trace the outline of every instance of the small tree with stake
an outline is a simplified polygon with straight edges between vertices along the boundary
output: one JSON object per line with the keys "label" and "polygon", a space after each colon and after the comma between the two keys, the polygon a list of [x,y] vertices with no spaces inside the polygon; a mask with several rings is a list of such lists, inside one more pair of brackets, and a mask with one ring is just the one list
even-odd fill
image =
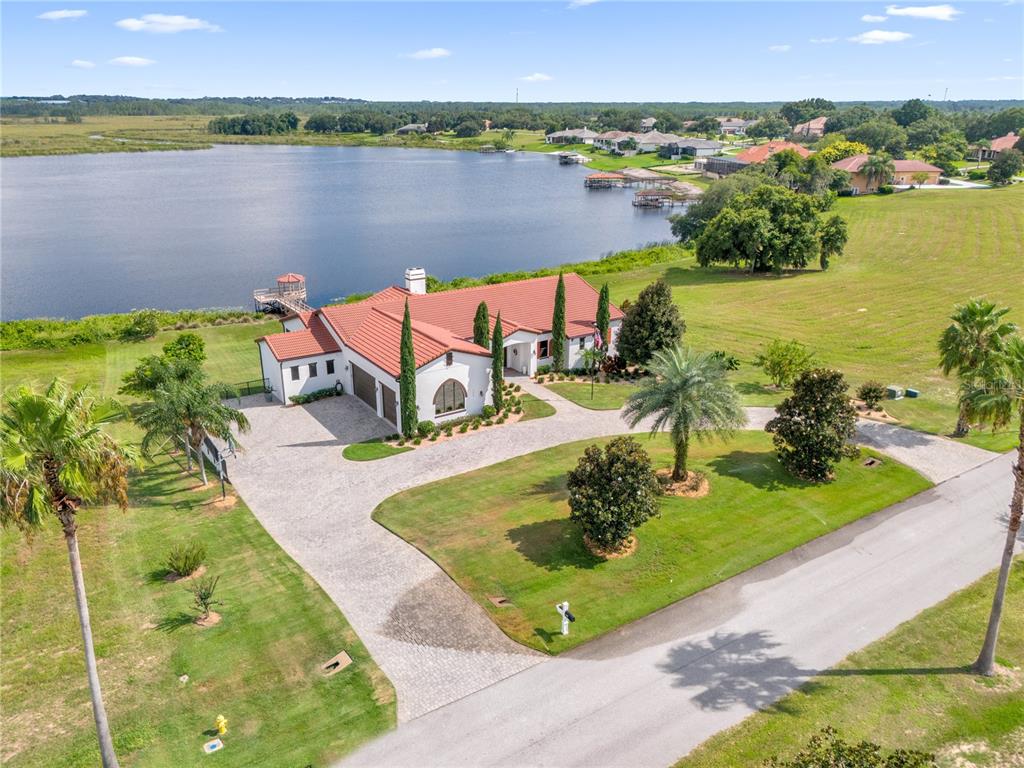
{"label": "small tree with stake", "polygon": [[492,356],[492,402],[496,412],[502,411],[504,404],[504,388],[503,371],[504,361],[503,332],[500,311],[495,322],[491,344]]}
{"label": "small tree with stake", "polygon": [[487,348],[489,339],[489,311],[486,302],[481,301],[477,308],[474,320],[473,329],[473,339],[475,344],[482,347]]}
{"label": "small tree with stake", "polygon": [[832,478],[835,466],[842,458],[854,455],[855,449],[849,444],[855,435],[856,413],[847,396],[847,385],[841,372],[829,369],[815,369],[802,373],[794,382],[792,395],[784,400],[777,410],[778,415],[765,426],[766,431],[773,434],[773,440],[781,463],[796,476],[814,482],[823,482]]}
{"label": "small tree with stake", "polygon": [[552,366],[553,371],[561,371],[564,364],[564,346],[566,330],[566,305],[564,277],[560,272],[556,289],[552,325],[551,355],[553,359]]}

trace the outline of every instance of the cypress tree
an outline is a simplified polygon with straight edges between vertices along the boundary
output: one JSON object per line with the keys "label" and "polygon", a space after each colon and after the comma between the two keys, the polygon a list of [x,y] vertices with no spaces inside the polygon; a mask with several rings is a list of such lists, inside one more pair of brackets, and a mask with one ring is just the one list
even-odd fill
{"label": "cypress tree", "polygon": [[400,355],[400,402],[402,434],[409,439],[415,435],[417,426],[416,385],[416,370],[410,314],[408,300],[406,300],[401,334]]}
{"label": "cypress tree", "polygon": [[473,328],[473,339],[474,343],[482,347],[487,348],[489,339],[489,311],[486,302],[481,301],[477,308]]}
{"label": "cypress tree", "polygon": [[564,346],[566,330],[565,301],[565,289],[563,276],[560,272],[556,290],[552,326],[551,354],[553,358],[552,370],[561,371],[564,365]]}
{"label": "cypress tree", "polygon": [[492,355],[492,403],[495,409],[500,412],[504,407],[503,378],[504,357],[503,348],[503,332],[500,314],[499,311],[494,327],[491,345]]}
{"label": "cypress tree", "polygon": [[610,321],[610,300],[608,283],[604,283],[599,294],[598,305],[596,315],[596,326],[600,334],[602,345],[606,347],[610,341],[609,337]]}

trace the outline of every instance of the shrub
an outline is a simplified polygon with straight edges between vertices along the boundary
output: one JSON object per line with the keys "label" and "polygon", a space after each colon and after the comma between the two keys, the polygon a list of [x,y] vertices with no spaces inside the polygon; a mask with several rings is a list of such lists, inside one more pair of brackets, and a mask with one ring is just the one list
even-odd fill
{"label": "shrub", "polygon": [[778,415],[766,424],[766,431],[773,434],[773,440],[781,463],[796,476],[815,482],[824,482],[832,477],[835,464],[845,457],[855,455],[856,450],[850,443],[855,434],[856,414],[847,397],[847,386],[841,371],[827,369],[817,369],[803,372],[793,384],[793,394],[782,402],[777,411]]}
{"label": "shrub", "polygon": [[842,766],[852,768],[931,768],[936,765],[934,755],[911,750],[898,749],[886,755],[879,745],[866,741],[851,745],[841,739],[837,731],[830,727],[825,727],[822,731],[811,738],[807,746],[792,758],[784,759],[774,756],[765,763],[766,768],[822,768],[826,766]]}
{"label": "shrub", "polygon": [[459,427],[459,432],[463,434],[467,432],[469,428],[469,423],[467,422],[463,422]]}
{"label": "shrub", "polygon": [[478,430],[481,425],[481,424],[480,420],[474,420],[471,425],[471,429],[476,430]]}
{"label": "shrub", "polygon": [[432,420],[424,420],[417,423],[416,432],[420,438],[424,438],[428,436],[436,430],[436,426]]}
{"label": "shrub", "polygon": [[135,310],[130,314],[128,324],[122,332],[122,339],[129,341],[138,341],[150,338],[159,331],[159,323],[157,312],[151,309]]}
{"label": "shrub", "polygon": [[420,446],[422,442],[422,438],[421,438],[417,436],[417,437],[414,438],[412,442],[414,446]]}
{"label": "shrub", "polygon": [[432,442],[436,441],[438,437],[438,432],[434,432],[430,434],[429,439]]}
{"label": "shrub", "polygon": [[883,384],[876,381],[868,381],[861,385],[857,391],[857,397],[864,401],[865,405],[871,410],[876,409],[878,405],[886,396],[886,390]]}
{"label": "shrub", "polygon": [[517,405],[514,410],[515,415],[516,414],[520,414],[524,411],[521,405]]}
{"label": "shrub", "polygon": [[543,375],[548,373],[552,370],[550,365],[539,365],[536,370],[537,375]]}
{"label": "shrub", "polygon": [[657,497],[660,489],[648,455],[636,440],[628,436],[620,436],[610,440],[604,449],[597,445],[588,446],[576,467],[568,473],[567,483],[569,494],[570,517],[594,544],[607,549],[616,549],[625,543],[635,528],[658,513]]}
{"label": "shrub", "polygon": [[601,371],[607,374],[626,370],[627,365],[625,359],[618,355],[610,355],[602,359],[601,366]]}
{"label": "shrub", "polygon": [[482,414],[481,414],[484,419],[490,419],[496,414],[496,410],[494,406],[490,405],[485,405],[482,410]]}
{"label": "shrub", "polygon": [[877,190],[878,194],[882,195],[886,195],[893,194],[895,190],[894,186],[890,184],[884,184],[879,186]]}
{"label": "shrub", "polygon": [[181,577],[190,576],[201,566],[206,557],[206,549],[202,542],[194,540],[186,544],[177,544],[172,547],[167,557],[166,564],[169,571]]}
{"label": "shrub", "polygon": [[504,424],[506,420],[506,415],[502,415],[497,418],[496,423],[499,424]]}
{"label": "shrub", "polygon": [[213,599],[219,582],[219,577],[206,576],[196,580],[188,587],[188,591],[193,595],[194,606],[201,618],[208,618],[212,607],[223,604],[222,601]]}
{"label": "shrub", "polygon": [[513,387],[514,391],[518,393],[519,392],[521,391],[521,385],[517,383]]}
{"label": "shrub", "polygon": [[452,435],[453,429],[451,425],[448,425],[443,429],[445,436],[449,437]]}
{"label": "shrub", "polygon": [[619,333],[617,347],[621,355],[631,362],[645,364],[656,351],[673,346],[679,342],[685,330],[685,325],[672,298],[670,286],[661,279],[644,288],[636,301],[625,314]]}
{"label": "shrub", "polygon": [[205,343],[202,337],[195,333],[188,332],[179,334],[173,339],[163,345],[162,350],[165,357],[170,359],[187,360],[200,363],[206,361]]}
{"label": "shrub", "polygon": [[780,339],[773,339],[755,359],[754,364],[764,369],[765,373],[776,387],[788,386],[796,377],[809,368],[814,355],[802,344],[794,340],[786,342]]}
{"label": "shrub", "polygon": [[969,180],[975,181],[979,181],[987,179],[987,169],[972,169],[967,172],[967,176]]}
{"label": "shrub", "polygon": [[493,425],[493,421],[489,418],[483,421],[483,426],[489,427]]}
{"label": "shrub", "polygon": [[711,355],[714,359],[718,360],[722,363],[725,370],[734,371],[740,367],[740,361],[736,356],[721,350],[717,350],[711,353]]}
{"label": "shrub", "polygon": [[406,442],[406,441],[404,437],[399,439],[397,444],[400,448],[401,447],[405,446]]}
{"label": "shrub", "polygon": [[305,404],[334,396],[340,392],[333,387],[319,389],[309,393],[293,395],[289,397],[290,401],[296,404]]}

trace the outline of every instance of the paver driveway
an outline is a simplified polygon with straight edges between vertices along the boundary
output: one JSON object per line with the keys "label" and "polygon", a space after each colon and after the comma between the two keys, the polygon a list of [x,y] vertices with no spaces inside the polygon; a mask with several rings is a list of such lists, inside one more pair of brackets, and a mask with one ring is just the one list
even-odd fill
{"label": "paver driveway", "polygon": [[[252,424],[252,433],[243,437],[245,448],[230,465],[234,486],[272,536],[320,584],[341,609],[397,690],[399,722],[404,722],[470,694],[549,658],[510,641],[475,603],[430,559],[370,519],[379,502],[399,491],[565,442],[629,431],[616,411],[588,411],[524,379],[516,379],[525,389],[557,406],[555,416],[489,430],[373,462],[355,463],[342,458],[343,445],[393,431],[355,398],[346,396],[288,409],[250,397],[242,406]],[[902,430],[878,430],[870,424],[863,427],[864,439],[882,450],[894,445],[894,456],[938,481],[954,476],[993,457],[991,453]],[[760,429],[772,415],[770,408],[749,408],[750,428]]]}

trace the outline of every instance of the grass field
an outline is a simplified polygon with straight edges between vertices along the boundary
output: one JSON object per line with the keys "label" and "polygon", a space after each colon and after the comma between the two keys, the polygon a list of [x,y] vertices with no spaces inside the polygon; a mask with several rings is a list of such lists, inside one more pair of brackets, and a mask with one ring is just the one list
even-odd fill
{"label": "grass field", "polygon": [[400,447],[391,445],[380,440],[370,440],[349,445],[344,448],[342,455],[346,460],[359,462],[372,461],[407,452],[413,450],[411,447],[405,446]]}
{"label": "grass field", "polygon": [[[130,510],[88,510],[81,514],[80,543],[101,680],[116,747],[124,767],[206,765],[201,749],[218,713],[230,721],[225,750],[214,758],[218,765],[321,766],[395,724],[394,692],[340,612],[314,582],[278,547],[242,502],[229,509],[217,508],[217,490],[194,490],[194,479],[183,476],[178,464],[165,456],[132,481]],[[55,521],[30,540],[12,532],[1,533],[3,620],[2,626],[3,763],[12,766],[96,766],[99,759],[63,538]],[[183,584],[164,581],[164,562],[170,545],[196,538],[206,543],[208,574],[219,576],[220,624],[204,630],[194,625],[188,612],[191,599]],[[331,678],[320,677],[318,666],[345,648],[355,664]]]}
{"label": "grass field", "polygon": [[[972,296],[982,296],[1012,307],[1011,319],[1024,326],[1024,185],[988,190],[915,191],[898,195],[840,199],[835,210],[849,222],[850,240],[845,253],[825,273],[814,270],[799,274],[750,276],[725,269],[702,269],[693,258],[632,272],[587,278],[595,285],[610,282],[612,300],[635,299],[642,287],[659,277],[668,281],[687,324],[686,342],[701,349],[722,349],[740,357],[743,363],[733,377],[748,404],[764,404],[766,377],[750,363],[763,344],[776,337],[798,339],[815,351],[819,362],[841,369],[854,387],[868,379],[920,389],[922,397],[886,403],[887,410],[910,426],[929,432],[948,433],[955,423],[955,380],[943,377],[937,367],[936,343],[954,305]],[[1001,434],[973,433],[967,440],[979,446],[1005,450],[1013,445],[1012,430]]]}
{"label": "grass field", "polygon": [[617,410],[621,408],[628,396],[637,390],[638,384],[622,382],[594,383],[592,387],[591,382],[548,382],[545,386],[557,394],[583,407],[595,410]]}
{"label": "grass field", "polygon": [[[638,550],[630,557],[606,561],[588,553],[577,526],[569,521],[565,477],[590,441],[570,443],[404,492],[383,502],[373,518],[433,558],[515,641],[556,654],[745,570],[805,542],[927,488],[929,483],[911,470],[890,460],[871,470],[854,459],[841,464],[834,483],[817,486],[799,482],[780,469],[767,434],[742,431],[733,442],[690,446],[691,467],[708,475],[712,492],[702,499],[662,498],[661,515],[638,528]],[[569,596],[578,619],[569,638],[558,635],[553,605]],[[672,453],[666,437],[640,438],[658,468],[670,466]],[[506,596],[514,607],[496,608],[487,596]]]}
{"label": "grass field", "polygon": [[831,724],[850,742],[866,739],[891,749],[900,747],[936,753],[942,768],[965,768],[969,766],[1018,766],[1024,754],[1024,608],[1024,563],[1019,558],[1011,574],[1000,637],[999,663],[1016,669],[1004,678],[986,679],[970,674],[967,669],[979,650],[994,590],[994,573],[898,627],[888,636],[847,657],[840,665],[731,729],[718,734],[677,764],[677,768],[759,767],[771,754],[793,755],[821,728]]}

